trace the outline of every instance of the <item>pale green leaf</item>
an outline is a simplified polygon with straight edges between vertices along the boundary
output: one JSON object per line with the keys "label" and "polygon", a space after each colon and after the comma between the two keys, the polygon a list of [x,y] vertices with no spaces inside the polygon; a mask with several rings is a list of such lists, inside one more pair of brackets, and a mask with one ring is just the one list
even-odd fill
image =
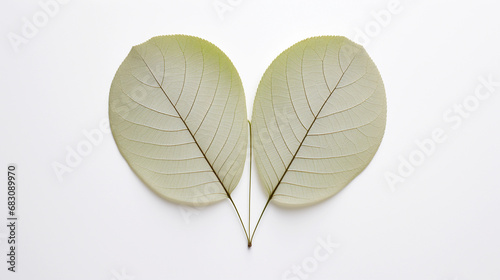
{"label": "pale green leaf", "polygon": [[120,152],[137,175],[154,191],[161,196],[173,201],[195,205],[209,204],[227,198],[237,185],[241,176],[245,161],[248,134],[247,127],[245,98],[240,77],[230,60],[219,48],[204,40],[195,37],[179,35],[155,37],[144,43],[133,47],[119,68],[112,83],[109,101],[109,115],[112,132]]}
{"label": "pale green leaf", "polygon": [[362,47],[343,37],[331,36],[321,36],[307,39],[296,44],[285,51],[275,59],[266,71],[257,90],[252,117],[252,133],[255,160],[262,183],[271,200],[278,204],[290,206],[311,204],[335,195],[351,181],[367,166],[374,156],[381,142],[384,133],[386,120],[386,101],[384,85],[378,70],[366,52]]}

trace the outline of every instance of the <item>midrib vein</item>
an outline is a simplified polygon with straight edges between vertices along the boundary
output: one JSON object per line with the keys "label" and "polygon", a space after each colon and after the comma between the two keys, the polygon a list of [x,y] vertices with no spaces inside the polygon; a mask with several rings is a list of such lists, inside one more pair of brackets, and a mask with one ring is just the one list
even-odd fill
{"label": "midrib vein", "polygon": [[[267,207],[267,205],[273,197],[276,191],[280,185],[283,179],[287,173],[290,167],[301,148],[310,131],[322,110],[332,95],[335,91],[342,80],[344,75],[348,70],[354,60],[355,60],[356,56],[355,55],[346,68],[346,70],[342,72],[342,74],[339,79],[337,83],[333,89],[329,94],[325,101],[314,118],[306,132],[296,151],[293,156],[278,182],[271,193],[266,204]],[[327,83],[326,79],[324,83]],[[306,92],[303,93],[306,95]]]}
{"label": "midrib vein", "polygon": [[140,54],[138,54],[141,59],[158,85],[160,89],[161,89],[165,96],[172,106],[183,123],[187,130],[191,136],[194,142],[210,167],[215,176],[228,197],[231,201],[231,197],[230,194],[219,177],[217,173],[211,163],[208,159],[206,155],[203,151],[191,130],[179,112],[176,107],[163,88],[162,84],[160,84],[156,77],[149,66],[144,59]]}

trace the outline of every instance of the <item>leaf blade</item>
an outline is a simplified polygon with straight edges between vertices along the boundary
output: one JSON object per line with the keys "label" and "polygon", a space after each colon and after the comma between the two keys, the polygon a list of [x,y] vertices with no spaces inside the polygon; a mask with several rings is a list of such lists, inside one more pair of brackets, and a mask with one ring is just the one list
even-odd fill
{"label": "leaf blade", "polygon": [[112,132],[120,152],[134,171],[151,189],[164,198],[178,202],[193,205],[202,205],[212,203],[228,197],[236,186],[243,170],[246,155],[247,137],[245,100],[240,78],[229,58],[217,47],[207,41],[191,36],[174,35],[155,37],[133,48],[118,70],[113,81],[110,92],[109,113]]}
{"label": "leaf blade", "polygon": [[287,206],[296,206],[312,204],[328,198],[339,192],[366,167],[373,157],[380,144],[385,128],[386,109],[385,92],[380,74],[363,48],[343,37],[325,36],[307,39],[296,44],[279,55],[267,69],[259,85],[254,103],[254,108],[252,116],[254,147],[254,157],[264,188],[273,202]]}

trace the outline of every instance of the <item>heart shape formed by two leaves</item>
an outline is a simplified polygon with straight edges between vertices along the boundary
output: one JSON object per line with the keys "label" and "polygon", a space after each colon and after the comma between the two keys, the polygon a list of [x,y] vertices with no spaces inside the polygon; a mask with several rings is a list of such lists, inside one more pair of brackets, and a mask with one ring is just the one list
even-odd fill
{"label": "heart shape formed by two leaves", "polygon": [[[112,132],[119,150],[137,176],[158,195],[171,201],[197,206],[209,204],[228,198],[238,212],[230,195],[240,180],[245,163],[250,130],[250,145],[263,188],[269,196],[264,211],[270,202],[286,206],[301,206],[316,203],[336,194],[365,169],[374,156],[381,142],[385,129],[387,108],[384,85],[376,66],[362,47],[343,37],[337,36],[313,37],[297,43],[279,55],[266,70],[258,87],[253,107],[251,125],[249,125],[242,82],[232,62],[221,50],[208,41],[193,36],[172,35],[155,37],[142,44],[134,46],[119,68],[112,82],[109,101],[109,115]],[[247,232],[239,214],[250,247],[261,215],[252,235]]]}

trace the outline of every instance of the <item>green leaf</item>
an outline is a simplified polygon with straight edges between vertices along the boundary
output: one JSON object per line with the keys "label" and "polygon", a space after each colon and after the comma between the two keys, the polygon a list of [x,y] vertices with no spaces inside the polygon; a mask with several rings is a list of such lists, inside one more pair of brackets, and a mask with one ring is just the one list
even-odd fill
{"label": "green leaf", "polygon": [[386,121],[386,100],[384,86],[379,72],[364,48],[343,37],[331,36],[324,36],[306,39],[287,49],[276,58],[266,71],[259,85],[255,99],[252,117],[252,133],[255,161],[262,184],[269,197],[268,201],[287,206],[309,205],[333,196],[341,190],[367,166],[374,156],[381,142],[384,133]]}
{"label": "green leaf", "polygon": [[237,185],[244,167],[248,137],[245,99],[240,77],[228,57],[217,47],[205,40],[191,36],[174,35],[155,37],[144,43],[133,47],[119,68],[112,83],[109,100],[109,115],[113,136],[121,153],[135,173],[141,178],[143,182],[159,195],[173,201],[198,206],[216,202],[228,197]]}

